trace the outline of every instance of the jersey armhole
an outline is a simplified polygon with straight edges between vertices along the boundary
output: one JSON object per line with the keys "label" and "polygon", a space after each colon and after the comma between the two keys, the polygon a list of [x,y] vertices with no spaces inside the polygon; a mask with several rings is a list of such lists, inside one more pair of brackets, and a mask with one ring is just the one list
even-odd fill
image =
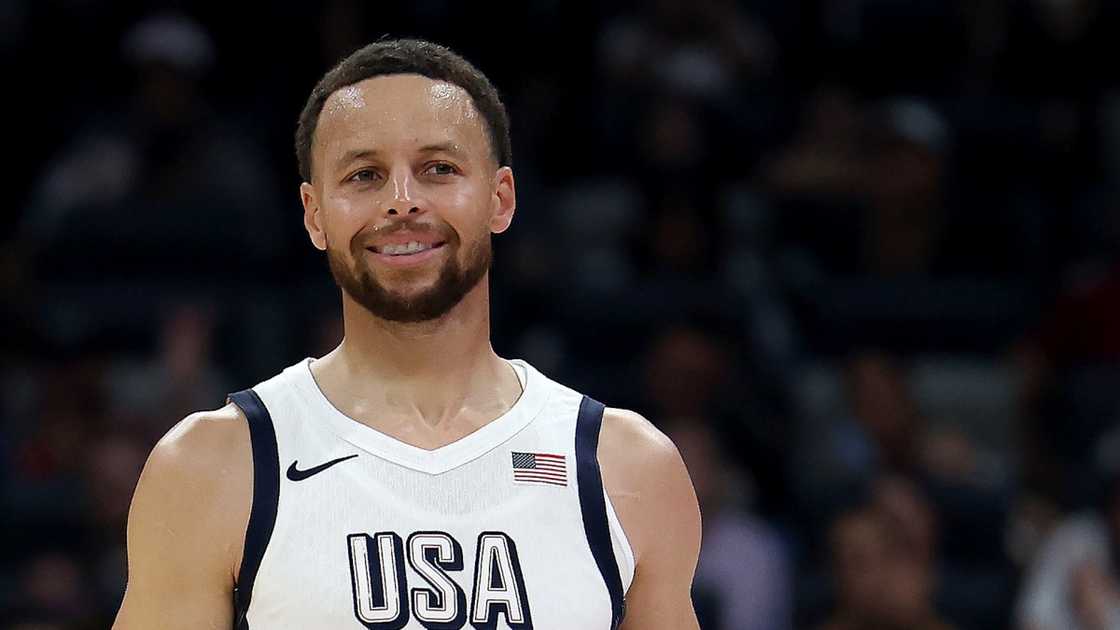
{"label": "jersey armhole", "polygon": [[599,569],[611,601],[612,620],[610,628],[614,630],[620,627],[625,615],[625,593],[615,551],[615,536],[610,525],[609,511],[605,488],[602,482],[598,458],[598,443],[605,405],[591,398],[583,395],[577,415],[575,437],[576,473],[581,513],[585,532],[591,553]]}
{"label": "jersey armhole", "polygon": [[246,417],[250,433],[251,453],[253,469],[253,494],[241,565],[234,591],[235,630],[249,630],[247,617],[256,577],[273,532],[276,520],[279,496],[279,461],[275,427],[266,406],[255,391],[248,389],[228,395],[228,399],[239,407]]}
{"label": "jersey armhole", "polygon": [[623,588],[623,594],[627,593],[632,582],[636,568],[636,563],[632,547],[610,499],[604,487],[604,496],[608,521],[612,542],[619,560],[618,567]]}

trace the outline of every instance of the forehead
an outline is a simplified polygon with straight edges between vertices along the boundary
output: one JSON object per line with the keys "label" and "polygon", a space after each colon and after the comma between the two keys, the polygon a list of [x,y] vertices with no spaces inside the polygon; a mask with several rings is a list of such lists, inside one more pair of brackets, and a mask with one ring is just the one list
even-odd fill
{"label": "forehead", "polygon": [[329,160],[331,155],[355,148],[382,150],[390,150],[450,141],[460,145],[465,152],[488,151],[488,146],[482,121],[468,93],[459,86],[412,73],[374,77],[340,89],[330,95],[324,104],[316,130],[315,150]]}

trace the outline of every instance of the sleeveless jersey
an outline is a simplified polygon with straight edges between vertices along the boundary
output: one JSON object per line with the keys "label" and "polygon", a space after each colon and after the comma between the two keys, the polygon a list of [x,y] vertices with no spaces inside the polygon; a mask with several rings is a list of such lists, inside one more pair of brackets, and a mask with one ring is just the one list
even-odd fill
{"label": "sleeveless jersey", "polygon": [[425,629],[606,630],[619,627],[634,568],[633,554],[602,484],[596,453],[603,405],[549,379],[523,360],[509,361],[522,383],[523,393],[506,413],[463,438],[435,450],[419,449],[353,420],[334,407],[318,387],[306,359],[248,390],[229,395],[248,417],[254,469],[253,496],[243,558],[234,595],[236,629]]}

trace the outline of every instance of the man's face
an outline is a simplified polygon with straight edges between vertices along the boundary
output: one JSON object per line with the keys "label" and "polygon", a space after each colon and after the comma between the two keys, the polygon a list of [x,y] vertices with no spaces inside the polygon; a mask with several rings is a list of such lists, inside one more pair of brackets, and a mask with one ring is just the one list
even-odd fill
{"label": "man's face", "polygon": [[312,149],[313,182],[302,186],[306,226],[315,245],[326,252],[335,281],[351,298],[381,319],[402,322],[428,321],[446,314],[487,275],[491,259],[491,234],[507,229],[514,207],[512,172],[507,168],[498,168],[492,156],[484,122],[466,92],[457,86],[409,74],[375,77],[341,89],[328,98],[321,113]]}

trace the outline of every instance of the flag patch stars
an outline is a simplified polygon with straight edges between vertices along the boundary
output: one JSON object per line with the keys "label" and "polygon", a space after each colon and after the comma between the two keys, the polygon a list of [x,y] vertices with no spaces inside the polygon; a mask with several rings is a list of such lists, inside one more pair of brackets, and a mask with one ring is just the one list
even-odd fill
{"label": "flag patch stars", "polygon": [[513,478],[516,483],[542,484],[563,486],[567,485],[566,459],[564,455],[542,453],[520,452],[512,451],[512,460]]}

